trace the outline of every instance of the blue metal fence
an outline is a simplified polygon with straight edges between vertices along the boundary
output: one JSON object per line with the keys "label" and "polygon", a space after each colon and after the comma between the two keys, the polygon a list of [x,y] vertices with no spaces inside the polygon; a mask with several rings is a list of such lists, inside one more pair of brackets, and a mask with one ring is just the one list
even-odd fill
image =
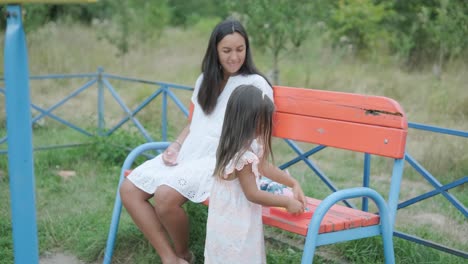
{"label": "blue metal fence", "polygon": [[[97,136],[110,136],[128,122],[132,124],[147,142],[158,141],[167,141],[168,135],[168,111],[168,101],[171,100],[184,115],[188,116],[188,111],[184,104],[175,94],[174,90],[193,91],[192,87],[168,83],[125,77],[106,73],[100,67],[96,73],[82,74],[31,76],[30,80],[62,79],[79,78],[84,80],[84,84],[50,107],[44,108],[32,103],[30,107],[40,113],[31,119],[33,124],[46,117],[50,118],[90,138]],[[398,209],[405,208],[427,199],[440,195],[446,199],[466,218],[468,217],[467,207],[448,191],[467,183],[468,175],[463,175],[459,178],[447,184],[442,184],[407,152],[405,158],[408,164],[431,185],[434,189],[399,203]],[[90,131],[54,114],[57,109],[64,106],[70,99],[88,89],[95,88],[97,85],[97,131]],[[332,192],[339,190],[332,181],[309,157],[325,149],[325,146],[316,146],[304,152],[293,140],[285,140],[287,144],[298,155],[279,167],[284,169],[303,161]],[[150,85],[152,93],[141,101],[137,106],[132,109],[126,105],[117,91],[112,84],[113,81],[120,81]],[[138,113],[159,97],[162,101],[161,110],[161,133],[156,139],[151,137],[147,130],[137,117]],[[464,258],[468,258],[468,252],[450,247],[426,240],[415,235],[408,234],[395,230],[394,235],[401,238]],[[105,90],[109,92],[120,107],[125,112],[125,116],[110,128],[106,128],[105,115],[104,94]],[[432,133],[443,134],[457,137],[468,138],[468,131],[463,131],[415,123],[409,122],[409,129],[425,131]],[[369,186],[370,178],[371,154],[364,154],[363,186]],[[34,150],[76,146],[81,144],[66,144],[51,146],[36,146]],[[6,144],[9,135],[0,138],[0,155],[7,152],[6,146],[2,150],[1,146]],[[368,211],[367,199],[362,200],[362,209]],[[5,95],[5,90],[0,87],[0,95]],[[352,203],[345,201],[348,206],[355,207]]]}
{"label": "blue metal fence", "polygon": [[[50,118],[79,133],[88,137],[101,136],[110,136],[126,123],[131,122],[137,129],[140,134],[149,142],[154,141],[150,134],[136,116],[139,112],[156,99],[160,97],[162,101],[161,134],[157,140],[166,141],[168,136],[167,119],[167,106],[168,100],[173,101],[184,115],[188,117],[188,110],[180,100],[174,93],[173,90],[181,90],[192,91],[192,87],[175,84],[145,80],[120,76],[104,73],[103,69],[99,68],[97,73],[81,74],[58,74],[38,76],[31,76],[30,80],[71,79],[79,78],[84,79],[84,84],[80,87],[74,90],[62,99],[45,109],[31,102],[31,108],[40,113],[32,118],[32,125],[36,124],[46,117]],[[75,97],[90,89],[96,88],[97,85],[97,109],[98,117],[97,130],[90,130],[52,113],[61,107],[67,107],[65,104]],[[133,109],[131,109],[125,104],[120,95],[111,83],[112,80],[116,80],[151,85],[157,88]],[[125,116],[110,128],[105,128],[105,116],[104,93],[106,90],[110,93],[115,101],[125,113]],[[34,150],[44,150],[54,148],[59,148],[77,146],[90,143],[88,141],[79,143],[58,145],[35,146]],[[7,154],[7,148],[1,148],[8,141],[8,136],[6,135],[0,139],[0,154]],[[5,95],[5,89],[0,86],[0,95]]]}

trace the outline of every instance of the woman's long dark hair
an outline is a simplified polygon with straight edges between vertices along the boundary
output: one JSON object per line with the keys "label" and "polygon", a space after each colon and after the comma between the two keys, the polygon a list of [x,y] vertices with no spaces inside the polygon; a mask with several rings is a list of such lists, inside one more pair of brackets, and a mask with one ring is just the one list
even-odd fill
{"label": "woman's long dark hair", "polygon": [[216,163],[214,175],[218,177],[222,177],[226,166],[232,160],[236,163],[243,153],[249,149],[254,139],[258,139],[259,143],[264,147],[263,156],[258,158],[262,160],[267,160],[270,155],[272,156],[271,145],[272,121],[274,109],[274,105],[271,99],[258,88],[252,85],[241,85],[234,90],[229,99],[226,110],[221,136],[216,155]]}
{"label": "woman's long dark hair", "polygon": [[204,58],[203,58],[201,70],[203,74],[203,78],[197,99],[205,114],[210,114],[216,106],[217,100],[223,89],[222,85],[224,76],[222,67],[219,61],[217,47],[219,42],[227,35],[237,32],[244,38],[246,46],[246,56],[243,64],[237,74],[258,74],[264,77],[267,82],[268,82],[264,75],[259,72],[253,63],[250,46],[249,39],[246,31],[240,22],[234,19],[227,19],[220,23],[213,29]]}

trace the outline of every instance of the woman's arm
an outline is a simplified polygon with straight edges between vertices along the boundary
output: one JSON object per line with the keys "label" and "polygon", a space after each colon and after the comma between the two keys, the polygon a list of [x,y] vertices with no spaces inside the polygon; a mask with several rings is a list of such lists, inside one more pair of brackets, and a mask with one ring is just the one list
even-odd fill
{"label": "woman's arm", "polygon": [[173,166],[177,165],[177,159],[178,155],[183,143],[190,132],[190,126],[192,119],[194,108],[194,106],[193,101],[190,105],[190,110],[188,119],[188,123],[186,126],[179,135],[174,142],[172,142],[169,146],[163,153],[162,159],[164,163],[168,166]]}
{"label": "woman's arm", "polygon": [[171,143],[167,149],[163,152],[162,159],[164,163],[168,166],[173,166],[177,165],[177,159],[178,155],[183,143],[190,132],[190,122],[189,122],[176,139],[176,140]]}
{"label": "woman's arm", "polygon": [[174,143],[178,143],[178,144],[182,145],[186,138],[190,132],[190,120],[189,122],[181,132],[174,142]]}
{"label": "woman's arm", "polygon": [[258,189],[257,184],[256,186],[255,176],[252,172],[252,165],[247,163],[242,170],[236,172],[239,179],[242,189],[247,199],[252,202],[264,206],[275,206],[282,207],[286,208],[288,212],[293,213],[298,213],[303,212],[304,208],[302,203],[297,200],[290,197],[272,194]]}

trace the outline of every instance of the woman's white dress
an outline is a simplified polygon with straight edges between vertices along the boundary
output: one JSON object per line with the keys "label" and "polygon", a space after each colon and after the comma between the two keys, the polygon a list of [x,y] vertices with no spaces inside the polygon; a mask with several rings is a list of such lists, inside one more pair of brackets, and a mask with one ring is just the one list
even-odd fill
{"label": "woman's white dress", "polygon": [[[258,264],[266,263],[263,231],[262,214],[262,206],[251,202],[247,199],[243,191],[238,178],[231,180],[226,180],[219,177],[215,177],[211,192],[209,210],[207,224],[207,231],[204,256],[205,256],[205,264],[237,264],[241,263]],[[259,189],[261,176],[258,170],[259,159],[263,154],[260,146],[254,141],[250,151],[245,152],[238,161],[236,165],[231,161],[225,169],[226,175],[230,174],[236,170],[238,171],[248,164],[252,164],[252,177],[255,177],[257,186]],[[236,156],[233,160],[237,160]]]}
{"label": "woman's white dress", "polygon": [[135,186],[152,195],[160,185],[166,185],[171,187],[193,202],[201,202],[207,199],[209,196],[213,181],[213,173],[215,165],[216,153],[221,133],[224,115],[228,100],[232,92],[240,85],[249,84],[254,85],[263,91],[273,100],[273,90],[266,80],[260,75],[252,74],[254,75],[238,75],[230,77],[218,99],[216,107],[210,115],[206,115],[198,103],[197,96],[203,76],[202,75],[197,79],[191,100],[194,106],[190,128],[190,132],[183,143],[178,156],[176,166],[167,166],[162,162],[162,154],[145,162],[133,170],[131,174],[127,177]]}

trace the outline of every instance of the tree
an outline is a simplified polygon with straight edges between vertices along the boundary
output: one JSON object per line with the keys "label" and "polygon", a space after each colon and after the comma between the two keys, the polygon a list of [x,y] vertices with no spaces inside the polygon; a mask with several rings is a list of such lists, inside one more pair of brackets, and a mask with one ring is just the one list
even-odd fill
{"label": "tree", "polygon": [[383,25],[386,20],[394,16],[391,2],[373,3],[376,1],[370,0],[341,0],[333,11],[330,20],[331,32],[334,39],[335,43],[346,42],[352,45],[354,51],[371,51],[378,50],[380,45],[388,42],[390,33]]}
{"label": "tree", "polygon": [[220,5],[220,0],[199,0],[195,1],[179,0],[167,0],[170,7],[172,16],[170,21],[171,25],[187,27],[191,25],[196,24],[200,19],[208,17],[217,17],[221,18],[226,17],[227,14],[224,5]]}
{"label": "tree", "polygon": [[282,53],[291,48],[300,46],[307,36],[313,21],[314,1],[302,0],[293,1],[285,0],[259,0],[255,1],[243,0],[237,1],[226,1],[227,9],[238,14],[240,19],[246,27],[249,33],[252,43],[254,43],[261,49],[266,50],[272,54],[273,74],[273,78],[272,83],[279,84],[279,58]]}
{"label": "tree", "polygon": [[159,35],[167,24],[170,18],[170,11],[168,5],[167,0],[154,0],[150,1],[140,0],[126,0],[120,1],[108,0],[104,0],[103,3],[112,13],[110,17],[109,26],[104,28],[104,29],[101,33],[105,39],[106,39],[117,46],[119,53],[118,55],[123,55],[127,53],[130,47],[130,39],[134,38],[143,41]]}
{"label": "tree", "polygon": [[396,51],[402,53],[410,66],[415,66],[434,61],[439,69],[442,65],[445,59],[449,59],[462,58],[467,55],[468,41],[466,37],[468,33],[468,16],[466,16],[468,9],[468,2],[465,0],[414,0],[410,1],[394,1],[394,9],[397,15],[397,20],[389,21],[388,26],[392,28],[398,37],[395,40],[394,47]]}
{"label": "tree", "polygon": [[461,4],[457,5],[455,1],[441,0],[439,6],[432,10],[427,8],[423,8],[420,14],[423,28],[433,37],[430,40],[431,47],[436,51],[432,54],[436,55],[435,61],[436,61],[435,65],[438,70],[436,71],[436,75],[439,75],[445,60],[450,60],[460,54],[468,45],[467,34],[468,36],[468,19],[464,9],[460,8]]}

